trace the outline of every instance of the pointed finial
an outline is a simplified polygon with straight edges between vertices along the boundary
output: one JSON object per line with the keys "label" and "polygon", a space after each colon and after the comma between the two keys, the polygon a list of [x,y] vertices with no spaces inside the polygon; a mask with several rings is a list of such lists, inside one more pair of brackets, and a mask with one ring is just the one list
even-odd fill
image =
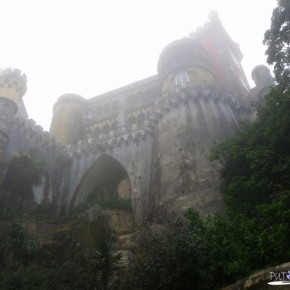
{"label": "pointed finial", "polygon": [[220,18],[219,17],[218,12],[213,10],[213,11],[210,12],[208,18],[209,16],[210,21],[213,22],[220,22]]}

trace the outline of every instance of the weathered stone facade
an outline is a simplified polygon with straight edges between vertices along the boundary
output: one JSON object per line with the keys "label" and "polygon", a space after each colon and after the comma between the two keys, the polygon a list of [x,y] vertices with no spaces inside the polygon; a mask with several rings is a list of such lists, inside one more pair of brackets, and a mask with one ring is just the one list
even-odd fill
{"label": "weathered stone facade", "polygon": [[[95,195],[118,198],[131,201],[133,209],[132,217],[124,215],[117,221],[118,212],[109,214],[113,223],[132,223],[132,228],[167,210],[183,210],[192,206],[204,214],[222,209],[222,203],[218,190],[219,176],[218,178],[219,164],[208,160],[209,149],[218,142],[234,134],[242,119],[252,119],[256,110],[253,105],[261,101],[261,96],[274,82],[263,66],[256,67],[253,78],[259,82],[252,94],[240,63],[242,55],[237,44],[233,42],[224,29],[216,14],[211,14],[210,21],[190,37],[175,41],[167,46],[160,55],[157,75],[87,100],[77,95],[69,94],[60,97],[54,107],[54,113],[49,134],[24,115],[8,111],[4,107],[7,101],[4,95],[0,103],[0,111],[4,110],[9,116],[8,126],[1,118],[0,127],[2,144],[1,151],[7,162],[15,152],[34,151],[46,163],[47,175],[43,186],[35,188],[35,203],[40,204],[49,204],[54,207],[56,213],[64,213],[86,202]],[[91,213],[99,211],[91,207]],[[1,129],[5,125],[8,129]]]}

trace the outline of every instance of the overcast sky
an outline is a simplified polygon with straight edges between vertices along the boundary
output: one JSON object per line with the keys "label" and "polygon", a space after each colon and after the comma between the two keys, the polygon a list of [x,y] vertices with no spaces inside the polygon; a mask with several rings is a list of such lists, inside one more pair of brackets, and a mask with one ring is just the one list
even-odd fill
{"label": "overcast sky", "polygon": [[224,27],[235,42],[239,43],[244,57],[242,64],[252,88],[253,84],[250,78],[250,74],[253,67],[258,64],[266,64],[265,49],[262,43],[264,33],[270,26],[270,21],[273,9],[276,5],[276,0],[113,0],[0,0],[1,15],[0,20],[0,68],[18,68],[26,74],[28,87],[24,100],[29,116],[45,129],[49,130],[53,106],[58,97],[66,93],[76,93],[87,99],[147,77],[157,73],[157,64],[160,52],[170,42],[185,36],[208,20],[208,15],[211,10],[217,10]]}

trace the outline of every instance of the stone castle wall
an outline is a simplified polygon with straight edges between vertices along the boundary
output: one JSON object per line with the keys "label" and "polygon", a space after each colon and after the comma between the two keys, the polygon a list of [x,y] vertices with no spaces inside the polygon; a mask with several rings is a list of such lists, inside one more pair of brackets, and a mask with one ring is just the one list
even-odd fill
{"label": "stone castle wall", "polygon": [[[34,201],[39,204],[51,204],[57,214],[66,214],[70,210],[93,198],[108,198],[129,199],[132,203],[134,224],[139,225],[159,212],[175,210],[181,211],[194,206],[202,215],[222,209],[221,198],[218,191],[220,165],[207,159],[210,149],[213,145],[234,134],[239,127],[242,120],[255,118],[255,106],[262,102],[263,96],[273,84],[269,71],[262,66],[256,67],[253,80],[257,80],[257,87],[250,92],[240,62],[242,56],[237,44],[232,41],[215,15],[202,30],[188,38],[177,40],[167,46],[161,53],[157,67],[158,74],[132,84],[87,100],[78,95],[70,94],[61,96],[54,106],[54,114],[49,134],[23,114],[16,115],[9,112],[8,124],[0,121],[0,130],[9,142],[4,143],[2,151],[5,157],[6,167],[14,153],[31,151],[46,164],[47,173],[41,186],[34,188]],[[11,89],[13,99],[17,99],[17,88]],[[208,48],[205,43],[211,43]],[[224,55],[218,55],[222,50]],[[4,85],[3,93],[7,91]]]}

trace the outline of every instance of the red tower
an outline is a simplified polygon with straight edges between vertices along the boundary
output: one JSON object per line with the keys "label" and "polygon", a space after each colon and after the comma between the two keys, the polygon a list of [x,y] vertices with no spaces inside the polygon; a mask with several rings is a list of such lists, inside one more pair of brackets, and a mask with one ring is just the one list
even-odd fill
{"label": "red tower", "polygon": [[243,56],[237,43],[233,41],[224,28],[218,16],[217,12],[211,12],[209,16],[210,21],[204,24],[205,25],[189,36],[199,41],[203,45],[209,56],[214,69],[217,83],[227,88],[233,94],[235,94],[239,97],[244,96],[249,94],[250,88],[243,69],[241,65],[241,61]]}

